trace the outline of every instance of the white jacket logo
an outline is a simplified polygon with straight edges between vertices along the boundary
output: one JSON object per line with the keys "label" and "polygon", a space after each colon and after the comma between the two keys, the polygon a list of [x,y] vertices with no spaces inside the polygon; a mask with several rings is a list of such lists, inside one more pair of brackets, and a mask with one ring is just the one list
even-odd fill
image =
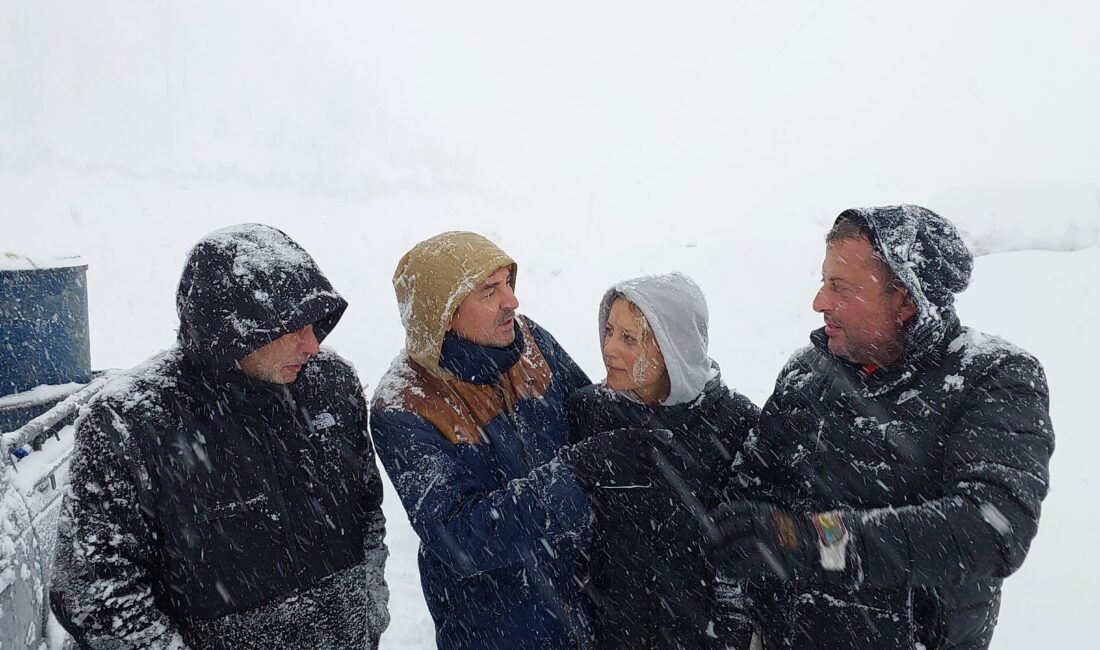
{"label": "white jacket logo", "polygon": [[334,416],[326,412],[318,415],[311,421],[311,427],[315,430],[323,430],[335,425],[336,423]]}

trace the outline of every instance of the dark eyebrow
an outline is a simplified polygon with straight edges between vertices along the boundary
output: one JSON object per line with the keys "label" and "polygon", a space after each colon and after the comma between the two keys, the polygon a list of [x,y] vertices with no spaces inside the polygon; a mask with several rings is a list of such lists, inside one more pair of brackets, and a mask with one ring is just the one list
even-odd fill
{"label": "dark eyebrow", "polygon": [[505,283],[509,283],[511,279],[511,274],[509,273],[505,278],[499,281],[495,282],[489,282],[488,280],[477,288],[476,291],[483,291],[491,289]]}

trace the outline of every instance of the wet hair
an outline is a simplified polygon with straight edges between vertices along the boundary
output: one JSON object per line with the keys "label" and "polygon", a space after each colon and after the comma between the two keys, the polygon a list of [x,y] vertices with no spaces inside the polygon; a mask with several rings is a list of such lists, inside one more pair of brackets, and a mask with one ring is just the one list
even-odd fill
{"label": "wet hair", "polygon": [[[630,312],[634,317],[639,328],[638,339],[641,349],[640,360],[649,361],[651,352],[648,348],[647,343],[651,329],[649,322],[641,308],[623,294],[615,290],[609,303],[609,308],[614,306],[615,302],[622,301],[626,304]],[[659,345],[654,336],[654,342],[659,354]]]}
{"label": "wet hair", "polygon": [[871,239],[869,234],[862,225],[855,221],[844,217],[839,217],[836,221],[825,237],[826,244],[831,244],[838,241],[844,240]]}
{"label": "wet hair", "polygon": [[875,247],[872,239],[869,233],[859,222],[842,216],[838,218],[825,237],[826,244],[830,245],[841,241],[862,239],[871,243],[873,257],[879,264],[885,281],[883,285],[883,292],[890,292],[907,289]]}

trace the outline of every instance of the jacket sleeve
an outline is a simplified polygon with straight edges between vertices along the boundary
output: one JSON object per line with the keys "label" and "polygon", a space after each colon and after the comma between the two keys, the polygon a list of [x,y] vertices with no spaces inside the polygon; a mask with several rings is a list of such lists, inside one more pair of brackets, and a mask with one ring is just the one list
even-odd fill
{"label": "jacket sleeve", "polygon": [[364,540],[364,563],[366,568],[367,618],[366,623],[371,641],[370,647],[377,648],[382,633],[388,628],[390,621],[388,606],[390,593],[385,577],[385,566],[388,556],[388,549],[385,543],[386,521],[382,508],[383,498],[383,485],[369,433],[369,408],[363,388],[353,373],[349,373],[355,388],[357,419],[359,423],[357,429],[365,439],[361,459],[365,480],[369,512]]}
{"label": "jacket sleeve", "polygon": [[889,587],[907,582],[932,588],[987,577],[1006,577],[1021,566],[1038,526],[1041,502],[1049,487],[1048,463],[1054,447],[1046,379],[1038,360],[1023,354],[1014,354],[1002,359],[972,388],[967,408],[958,414],[946,440],[945,496],[918,506],[851,512],[862,583]]}
{"label": "jacket sleeve", "polygon": [[365,587],[368,595],[368,614],[366,622],[371,640],[371,647],[377,648],[382,633],[388,628],[390,621],[388,606],[390,592],[385,577],[385,564],[388,557],[388,549],[384,543],[385,529],[385,516],[379,508],[370,514],[367,526],[367,533],[364,541],[367,582]]}
{"label": "jacket sleeve", "polygon": [[591,512],[584,495],[572,474],[557,459],[536,468],[529,475],[509,481],[505,487],[487,486],[472,473],[462,455],[482,453],[474,445],[451,444],[426,420],[406,411],[376,409],[371,416],[371,428],[378,451],[408,514],[411,523],[426,548],[462,576],[470,576],[517,563],[537,554],[554,554],[554,548],[569,544],[588,545],[591,535]]}
{"label": "jacket sleeve", "polygon": [[784,367],[779,374],[773,392],[762,408],[755,413],[756,417],[745,438],[743,463],[740,467],[743,497],[783,504],[785,499],[778,490],[780,486],[789,486],[795,484],[786,469],[780,452],[789,445],[792,430],[783,424],[783,414],[787,412],[788,379],[806,370],[799,364],[799,356],[797,353]]}
{"label": "jacket sleeve", "polygon": [[119,650],[132,649],[177,650],[187,647],[178,629],[154,603],[150,573],[155,535],[140,505],[141,477],[147,478],[141,459],[130,446],[127,426],[111,407],[98,402],[77,424],[70,474],[71,482],[62,504],[54,577],[51,586],[51,605],[60,622],[84,648]]}
{"label": "jacket sleeve", "polygon": [[717,438],[724,449],[718,450],[717,458],[731,457],[732,461],[726,464],[729,470],[725,474],[720,490],[724,495],[724,500],[734,500],[748,496],[755,487],[755,474],[751,464],[751,458],[745,450],[754,427],[758,424],[761,409],[746,397],[731,390],[728,406],[721,420],[721,432]]}

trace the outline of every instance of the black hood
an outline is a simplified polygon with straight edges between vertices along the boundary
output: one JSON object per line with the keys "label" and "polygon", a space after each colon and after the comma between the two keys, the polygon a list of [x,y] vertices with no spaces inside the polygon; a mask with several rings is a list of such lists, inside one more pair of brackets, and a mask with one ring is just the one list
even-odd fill
{"label": "black hood", "polygon": [[180,323],[178,337],[179,345],[194,363],[215,370],[231,370],[237,361],[253,351],[286,334],[313,323],[316,338],[321,341],[331,332],[348,305],[332,287],[311,256],[283,232],[262,224],[241,224],[216,231],[201,239],[190,252],[179,285],[176,302]]}
{"label": "black hood", "polygon": [[907,289],[919,312],[907,332],[907,354],[914,353],[940,340],[956,319],[954,311],[954,296],[968,286],[973,266],[973,256],[954,225],[948,220],[929,209],[914,205],[891,206],[848,209],[837,217],[855,222],[867,232],[873,247]]}

